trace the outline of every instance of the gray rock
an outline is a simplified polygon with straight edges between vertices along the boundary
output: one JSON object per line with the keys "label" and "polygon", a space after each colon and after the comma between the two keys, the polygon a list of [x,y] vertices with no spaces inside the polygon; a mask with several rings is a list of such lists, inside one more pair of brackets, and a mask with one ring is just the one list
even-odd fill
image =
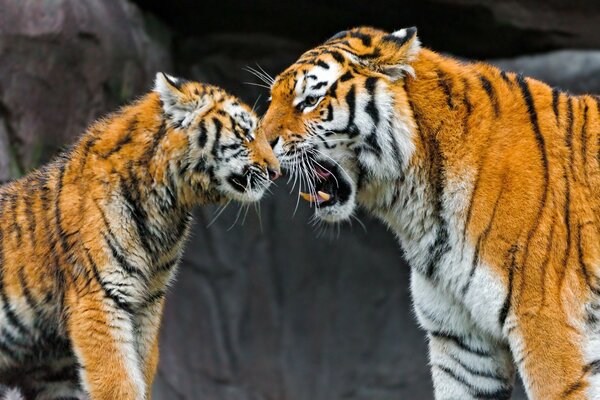
{"label": "gray rock", "polygon": [[230,32],[244,35],[253,32],[266,33],[302,42],[312,46],[327,39],[337,32],[357,25],[370,25],[388,30],[417,25],[422,42],[437,50],[477,58],[505,57],[564,48],[578,48],[597,49],[600,45],[600,25],[598,19],[600,4],[597,0],[580,0],[574,1],[554,0],[423,0],[410,2],[394,0],[371,0],[367,2],[327,2],[316,0],[291,1],[265,0],[258,2],[215,2],[191,0],[168,2],[161,0],[135,0],[141,7],[152,11],[184,36],[201,36],[218,32]]}
{"label": "gray rock", "polygon": [[155,72],[162,69],[171,69],[169,50],[150,37],[138,8],[125,0],[88,1],[70,0],[43,1],[31,0],[0,0],[0,136],[0,180],[16,176],[46,161],[49,155],[81,133],[91,121],[148,88]]}
{"label": "gray rock", "polygon": [[594,94],[600,94],[600,51],[568,50],[562,50],[543,54],[517,57],[512,59],[498,59],[489,61],[505,70],[517,72],[543,81],[549,84],[577,94],[589,93]]}

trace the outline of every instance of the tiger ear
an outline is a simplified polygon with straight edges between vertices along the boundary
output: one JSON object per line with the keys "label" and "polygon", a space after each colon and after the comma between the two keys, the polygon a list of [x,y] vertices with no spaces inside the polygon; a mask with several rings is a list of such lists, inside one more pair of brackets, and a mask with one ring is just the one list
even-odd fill
{"label": "tiger ear", "polygon": [[414,76],[414,70],[410,64],[416,57],[420,49],[420,42],[417,36],[417,27],[411,27],[398,30],[390,34],[383,35],[378,43],[374,44],[374,57],[370,57],[364,58],[364,62],[376,70],[388,76],[393,80],[399,79],[408,74]]}
{"label": "tiger ear", "polygon": [[392,80],[396,80],[408,74],[414,75],[414,71],[410,65],[420,50],[420,43],[418,39],[416,26],[398,30],[392,33],[388,33],[371,27],[361,27],[340,32],[329,39],[326,43],[338,41],[349,47],[352,51],[348,58],[357,63],[375,71],[386,75]]}
{"label": "tiger ear", "polygon": [[156,73],[154,91],[158,93],[161,101],[164,114],[169,119],[176,125],[186,127],[205,109],[209,102],[205,96],[193,95],[182,90],[184,84],[189,81],[181,78],[177,78],[162,72]]}

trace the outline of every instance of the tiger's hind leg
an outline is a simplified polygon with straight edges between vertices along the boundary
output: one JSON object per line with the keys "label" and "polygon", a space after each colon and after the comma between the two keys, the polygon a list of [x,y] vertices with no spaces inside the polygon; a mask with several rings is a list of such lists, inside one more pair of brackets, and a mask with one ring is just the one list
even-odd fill
{"label": "tiger's hind leg", "polygon": [[509,340],[513,354],[528,395],[531,400],[593,400],[600,399],[600,338],[597,334],[589,338],[583,324],[573,324],[569,316],[556,311],[543,310],[529,318],[521,317],[519,325],[509,319],[507,323],[509,334]]}

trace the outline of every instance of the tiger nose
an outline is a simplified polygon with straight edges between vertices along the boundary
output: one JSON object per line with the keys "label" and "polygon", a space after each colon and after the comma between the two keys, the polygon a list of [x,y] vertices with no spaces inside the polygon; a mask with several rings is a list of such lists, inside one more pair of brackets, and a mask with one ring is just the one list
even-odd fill
{"label": "tiger nose", "polygon": [[273,181],[277,179],[281,176],[281,172],[279,167],[268,166],[267,168],[267,172],[269,177],[269,179]]}

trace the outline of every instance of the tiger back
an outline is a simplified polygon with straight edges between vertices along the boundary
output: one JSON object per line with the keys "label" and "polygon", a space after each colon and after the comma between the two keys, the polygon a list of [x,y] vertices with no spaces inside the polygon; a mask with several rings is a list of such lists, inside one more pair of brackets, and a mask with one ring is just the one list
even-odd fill
{"label": "tiger back", "polygon": [[399,239],[411,269],[411,289],[416,316],[428,335],[435,399],[510,399],[515,370],[519,371],[530,399],[600,399],[600,102],[596,96],[574,96],[530,78],[502,71],[484,63],[464,63],[421,47],[414,27],[391,33],[364,27],[339,33],[324,44],[310,50],[276,78],[271,88],[272,102],[261,124],[285,168],[312,177],[303,196],[314,205],[317,218],[334,222],[348,219],[359,205],[385,222]]}

